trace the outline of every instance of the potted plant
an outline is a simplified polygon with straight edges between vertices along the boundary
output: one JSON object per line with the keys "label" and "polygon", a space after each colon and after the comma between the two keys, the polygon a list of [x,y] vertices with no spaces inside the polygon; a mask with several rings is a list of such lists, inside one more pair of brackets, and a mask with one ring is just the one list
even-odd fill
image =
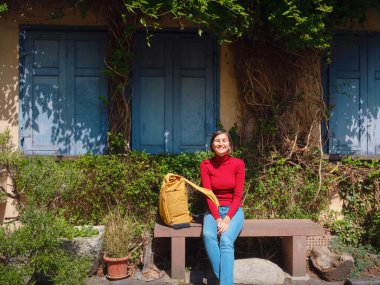
{"label": "potted plant", "polygon": [[104,240],[104,254],[103,258],[105,262],[107,271],[106,277],[113,280],[125,278],[129,276],[128,267],[133,252],[140,246],[141,232],[141,228],[135,218],[129,212],[121,213],[120,209],[116,209],[107,216],[105,223],[106,226]]}

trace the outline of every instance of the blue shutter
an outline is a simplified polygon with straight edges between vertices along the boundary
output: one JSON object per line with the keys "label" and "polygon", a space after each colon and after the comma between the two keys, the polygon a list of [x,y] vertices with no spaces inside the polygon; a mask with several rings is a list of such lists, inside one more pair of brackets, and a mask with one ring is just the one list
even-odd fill
{"label": "blue shutter", "polygon": [[188,152],[193,152],[206,149],[215,125],[215,110],[214,106],[215,90],[215,63],[213,59],[215,54],[213,40],[206,36],[201,38],[193,35],[165,34],[155,34],[151,41],[151,48],[146,44],[145,34],[137,34],[135,41],[134,52],[132,111],[132,145],[133,149],[145,150],[151,153],[158,153],[167,152],[171,153]]}
{"label": "blue shutter", "polygon": [[367,136],[368,149],[367,153],[371,155],[376,155],[380,154],[380,40],[379,36],[368,39],[368,101],[365,115],[366,117],[367,129],[368,127]]}
{"label": "blue shutter", "polygon": [[[172,135],[171,125],[172,125],[170,113],[171,92],[171,53],[170,46],[164,37],[160,37],[154,36],[150,41],[151,48],[147,44],[145,35],[138,33],[135,38],[134,51],[133,85],[132,106],[132,148],[135,149],[145,150],[151,153],[162,153],[171,149],[171,141],[168,137]],[[169,133],[165,137],[165,132]]]}
{"label": "blue shutter", "polygon": [[84,33],[70,33],[68,36],[68,46],[69,54],[73,55],[68,62],[68,73],[74,75],[69,77],[72,81],[68,86],[72,89],[68,92],[72,94],[68,103],[68,117],[72,124],[68,129],[71,135],[68,141],[70,144],[70,152],[77,155],[86,153],[103,154],[106,150],[106,135],[108,124],[106,99],[108,101],[107,83],[102,73],[104,66],[103,60],[106,53],[106,35],[97,33],[92,34]]}
{"label": "blue shutter", "polygon": [[21,127],[21,139],[25,154],[35,154],[76,155],[89,152],[96,153],[104,153],[106,144],[107,114],[107,106],[102,102],[101,97],[107,98],[107,91],[106,82],[101,73],[105,51],[106,38],[105,33],[45,32],[27,31],[20,36],[25,36],[24,59],[21,81],[22,86],[21,103],[22,114]]}
{"label": "blue shutter", "polygon": [[63,120],[63,114],[65,111],[65,88],[61,83],[66,81],[66,44],[63,33],[28,33],[25,42],[25,57],[23,79],[25,82],[22,111],[23,109],[23,121],[22,140],[25,154],[59,154],[61,149],[65,147],[64,137],[65,127],[65,123]]}
{"label": "blue shutter", "polygon": [[174,42],[175,50],[174,54],[176,59],[174,67],[174,91],[175,89],[174,104],[175,108],[173,114],[176,119],[173,120],[174,138],[173,152],[193,152],[208,149],[208,144],[215,126],[214,121],[214,68],[213,64],[214,56],[213,43],[211,38],[203,38],[187,36],[181,36]]}
{"label": "blue shutter", "polygon": [[332,62],[330,66],[330,82],[329,86],[331,114],[330,121],[330,133],[329,148],[331,154],[360,154],[366,151],[367,146],[366,141],[366,121],[363,113],[365,109],[367,89],[367,66],[366,41],[358,37],[349,38],[343,37],[337,37],[332,46]]}

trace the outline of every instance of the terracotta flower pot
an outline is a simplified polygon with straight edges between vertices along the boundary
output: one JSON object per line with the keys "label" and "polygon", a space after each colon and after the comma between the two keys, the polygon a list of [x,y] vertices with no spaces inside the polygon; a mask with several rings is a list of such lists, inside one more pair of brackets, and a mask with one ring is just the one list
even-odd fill
{"label": "terracotta flower pot", "polygon": [[104,261],[106,262],[107,268],[107,278],[115,280],[117,279],[121,279],[125,278],[129,276],[128,271],[129,256],[120,258],[115,258],[104,256]]}

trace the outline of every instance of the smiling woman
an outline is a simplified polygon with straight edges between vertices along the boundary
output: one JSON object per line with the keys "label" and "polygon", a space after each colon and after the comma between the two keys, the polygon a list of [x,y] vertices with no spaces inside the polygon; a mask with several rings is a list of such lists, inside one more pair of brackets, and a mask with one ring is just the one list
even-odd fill
{"label": "smiling woman", "polygon": [[[216,155],[211,159],[203,161],[200,165],[201,178],[203,187],[209,189],[215,193],[221,206],[218,208],[207,198],[209,212],[205,214],[203,226],[203,238],[206,250],[216,276],[219,280],[221,285],[233,284],[234,250],[234,242],[243,227],[244,219],[244,215],[241,207],[241,203],[245,177],[245,169],[244,162],[237,158],[230,157],[229,154],[232,150],[232,140],[228,132],[222,130],[214,133],[210,142],[210,148]],[[217,241],[220,237],[220,243]]]}

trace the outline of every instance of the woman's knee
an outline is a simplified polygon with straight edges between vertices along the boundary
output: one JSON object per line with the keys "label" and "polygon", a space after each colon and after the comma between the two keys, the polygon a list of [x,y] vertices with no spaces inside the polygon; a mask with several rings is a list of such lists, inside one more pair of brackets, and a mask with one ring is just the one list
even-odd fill
{"label": "woman's knee", "polygon": [[216,235],[213,231],[204,229],[203,232],[202,237],[203,235],[203,240],[214,240],[216,239]]}
{"label": "woman's knee", "polygon": [[220,246],[223,247],[233,247],[234,245],[234,239],[233,239],[227,234],[222,234],[220,238]]}

